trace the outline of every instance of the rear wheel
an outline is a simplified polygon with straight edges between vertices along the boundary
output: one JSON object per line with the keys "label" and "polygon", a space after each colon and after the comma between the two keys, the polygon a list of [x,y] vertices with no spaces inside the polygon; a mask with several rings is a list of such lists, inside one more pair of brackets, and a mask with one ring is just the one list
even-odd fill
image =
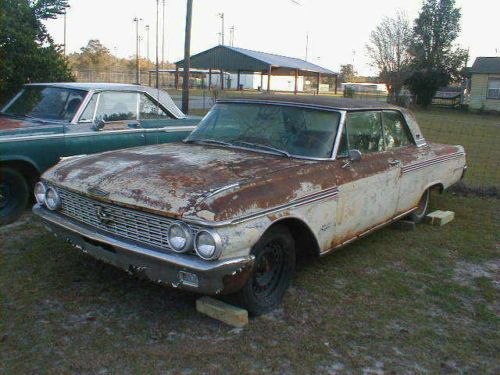
{"label": "rear wheel", "polygon": [[423,220],[427,213],[429,204],[430,196],[430,189],[427,189],[422,196],[418,204],[417,209],[412,212],[408,217],[409,220],[414,222],[415,223],[419,223]]}
{"label": "rear wheel", "polygon": [[29,198],[29,186],[24,176],[16,170],[11,168],[0,168],[0,225],[4,225],[12,222],[18,219],[27,205]]}
{"label": "rear wheel", "polygon": [[290,284],[295,267],[295,248],[293,238],[287,227],[281,225],[277,225],[266,232],[253,249],[252,253],[255,257],[254,267],[251,275],[244,286],[237,294],[239,302],[248,310],[251,315],[259,315],[268,312],[280,304],[284,294]]}

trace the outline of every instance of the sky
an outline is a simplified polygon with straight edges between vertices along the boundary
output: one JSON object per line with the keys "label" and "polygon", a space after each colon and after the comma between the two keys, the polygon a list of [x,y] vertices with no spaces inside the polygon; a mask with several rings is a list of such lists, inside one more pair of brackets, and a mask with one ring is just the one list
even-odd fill
{"label": "sky", "polygon": [[[366,47],[370,33],[384,16],[393,16],[397,10],[403,10],[412,21],[418,14],[422,1],[418,0],[250,0],[193,0],[193,15],[191,53],[195,54],[219,44],[221,20],[217,15],[223,11],[225,23],[225,43],[229,45],[230,27],[234,25],[234,46],[266,52],[301,58],[306,58],[306,35],[308,35],[308,61],[338,72],[341,64],[352,63],[360,75],[377,75],[366,55]],[[67,53],[76,52],[91,39],[98,39],[115,55],[126,58],[135,54],[135,31],[134,16],[142,19],[139,29],[142,39],[140,56],[147,56],[147,39],[145,26],[150,24],[150,45],[149,52],[151,60],[155,60],[156,0],[69,0],[70,6],[67,13]],[[470,66],[477,56],[500,56],[500,40],[498,28],[500,9],[500,0],[457,0],[457,5],[462,9],[461,34],[457,42],[464,48],[470,48]],[[176,61],[183,58],[186,0],[165,0],[165,60]],[[63,17],[45,22],[56,43],[63,43]],[[161,56],[161,21],[160,17],[160,60]],[[160,16],[163,8],[160,1]]]}

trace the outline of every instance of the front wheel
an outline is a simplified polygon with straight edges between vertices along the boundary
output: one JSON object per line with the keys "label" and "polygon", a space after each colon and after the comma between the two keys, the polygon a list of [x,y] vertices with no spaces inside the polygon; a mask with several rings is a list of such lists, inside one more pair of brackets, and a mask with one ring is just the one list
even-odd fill
{"label": "front wheel", "polygon": [[423,220],[427,213],[429,204],[430,196],[430,189],[427,189],[422,196],[419,202],[417,207],[408,217],[409,220],[414,222],[418,224],[419,223]]}
{"label": "front wheel", "polygon": [[14,169],[10,168],[0,168],[0,225],[6,225],[18,219],[27,205],[29,198],[29,189],[27,181],[21,173]]}
{"label": "front wheel", "polygon": [[282,225],[277,225],[266,232],[255,246],[252,253],[255,257],[252,273],[244,286],[237,294],[238,299],[241,305],[247,309],[251,315],[259,315],[270,311],[280,304],[284,294],[290,284],[295,267],[295,246],[293,238],[288,228]]}

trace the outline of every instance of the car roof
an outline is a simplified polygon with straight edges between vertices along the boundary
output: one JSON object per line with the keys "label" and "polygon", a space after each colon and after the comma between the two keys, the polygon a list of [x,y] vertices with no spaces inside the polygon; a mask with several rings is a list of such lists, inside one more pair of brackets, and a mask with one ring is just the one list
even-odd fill
{"label": "car roof", "polygon": [[318,106],[341,110],[385,109],[392,109],[403,110],[403,108],[383,102],[379,102],[374,100],[364,100],[345,98],[341,98],[324,95],[241,95],[243,96],[227,97],[221,98],[217,101],[224,102],[249,102],[266,104],[266,102],[273,103],[290,103],[302,105],[316,107]]}
{"label": "car roof", "polygon": [[130,91],[141,90],[148,86],[137,85],[133,84],[109,83],[80,82],[56,82],[54,83],[34,83],[26,84],[26,86],[47,86],[56,87],[77,89],[88,90],[123,90],[125,91],[132,90]]}
{"label": "car roof", "polygon": [[75,82],[57,82],[55,83],[35,83],[25,84],[25,86],[34,86],[53,87],[84,90],[86,91],[97,90],[128,91],[146,92],[152,97],[159,101],[175,118],[185,118],[186,116],[175,104],[169,94],[165,91],[156,89],[152,87],[132,84],[110,83],[97,83]]}

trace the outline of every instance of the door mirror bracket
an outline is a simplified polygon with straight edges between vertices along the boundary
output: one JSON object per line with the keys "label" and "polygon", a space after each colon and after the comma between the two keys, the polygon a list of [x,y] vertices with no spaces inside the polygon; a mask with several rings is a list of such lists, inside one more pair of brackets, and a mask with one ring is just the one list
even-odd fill
{"label": "door mirror bracket", "polygon": [[360,151],[356,149],[354,149],[349,151],[349,161],[360,161],[362,155]]}

